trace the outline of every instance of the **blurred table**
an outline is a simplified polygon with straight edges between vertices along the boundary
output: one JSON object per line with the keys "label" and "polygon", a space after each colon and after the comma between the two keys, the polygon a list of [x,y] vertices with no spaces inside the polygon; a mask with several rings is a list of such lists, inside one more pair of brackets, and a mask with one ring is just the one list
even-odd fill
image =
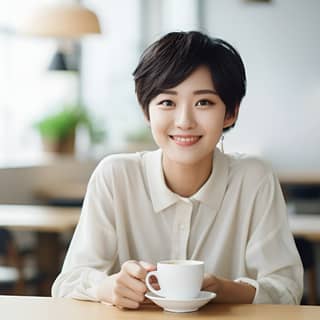
{"label": "blurred table", "polygon": [[143,306],[138,310],[120,310],[115,307],[109,306],[95,302],[80,301],[69,299],[61,299],[34,297],[28,297],[0,296],[0,305],[1,315],[3,319],[28,320],[35,320],[42,319],[53,320],[78,319],[76,320],[89,319],[103,320],[108,319],[120,320],[167,319],[199,319],[250,320],[255,319],[259,320],[274,319],[288,319],[292,320],[313,319],[320,319],[320,307],[314,306],[269,305],[246,305],[224,304],[208,304],[196,312],[190,313],[174,313],[166,312],[154,305],[147,305]]}
{"label": "blurred table", "polygon": [[314,172],[279,172],[278,175],[279,180],[281,184],[292,185],[320,185],[320,172],[316,171]]}
{"label": "blurred table", "polygon": [[74,205],[81,206],[85,195],[87,186],[87,182],[85,183],[68,183],[61,185],[61,183],[55,184],[45,185],[37,188],[34,192],[34,196],[43,203],[51,205]]}
{"label": "blurred table", "polygon": [[[320,177],[320,172],[316,171],[314,172],[283,172],[278,174],[279,179],[283,189],[283,191],[288,203],[292,202],[293,206],[298,206],[294,210],[298,212],[297,214],[289,214],[290,227],[294,235],[303,237],[311,241],[320,241],[320,204],[319,199]],[[307,214],[312,212],[315,214]]]}
{"label": "blurred table", "polygon": [[53,281],[60,270],[61,262],[59,258],[61,255],[61,248],[59,238],[59,234],[63,232],[69,231],[74,229],[79,219],[80,213],[80,208],[46,206],[20,205],[0,205],[0,227],[15,231],[30,231],[35,232],[37,239],[37,247],[36,252],[38,268],[44,276],[44,280],[42,288],[42,295],[50,295],[50,288]]}
{"label": "blurred table", "polygon": [[47,206],[25,205],[0,205],[0,227],[5,227],[12,230],[29,231],[48,233],[53,232],[58,233],[74,229],[79,219],[80,212],[80,208]]}
{"label": "blurred table", "polygon": [[316,241],[314,242],[320,241],[320,212],[319,215],[315,215],[299,214],[301,215],[293,214],[289,214],[289,220],[290,228],[294,236],[299,236],[311,241]]}

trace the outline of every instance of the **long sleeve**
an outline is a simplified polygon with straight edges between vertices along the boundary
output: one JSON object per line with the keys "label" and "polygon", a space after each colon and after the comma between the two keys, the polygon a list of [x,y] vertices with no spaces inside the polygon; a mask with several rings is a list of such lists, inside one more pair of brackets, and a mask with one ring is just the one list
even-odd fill
{"label": "long sleeve", "polygon": [[251,278],[256,279],[256,294],[253,303],[270,303],[293,304],[299,304],[302,296],[303,288],[303,267],[290,230],[287,217],[286,207],[278,180],[273,174],[268,174],[262,182],[259,187],[254,204],[253,210],[254,210],[251,226],[251,233],[247,248],[246,257],[246,265]]}
{"label": "long sleeve", "polygon": [[68,297],[85,300],[97,300],[96,293],[96,287],[109,273],[115,261],[117,252],[117,246],[113,215],[112,202],[112,195],[106,183],[107,179],[112,179],[111,168],[102,163],[97,168],[90,179],[80,218],[65,259],[62,271],[54,283],[52,290],[52,297]]}

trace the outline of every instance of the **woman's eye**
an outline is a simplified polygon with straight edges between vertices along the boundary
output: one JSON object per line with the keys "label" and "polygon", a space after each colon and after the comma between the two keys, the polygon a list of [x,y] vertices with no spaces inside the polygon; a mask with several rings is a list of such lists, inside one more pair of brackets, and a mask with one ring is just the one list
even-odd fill
{"label": "woman's eye", "polygon": [[173,101],[169,100],[163,100],[158,103],[159,105],[168,106],[173,106]]}
{"label": "woman's eye", "polygon": [[213,103],[211,101],[207,100],[203,99],[205,100],[201,100],[196,103],[196,106],[206,106],[213,105]]}

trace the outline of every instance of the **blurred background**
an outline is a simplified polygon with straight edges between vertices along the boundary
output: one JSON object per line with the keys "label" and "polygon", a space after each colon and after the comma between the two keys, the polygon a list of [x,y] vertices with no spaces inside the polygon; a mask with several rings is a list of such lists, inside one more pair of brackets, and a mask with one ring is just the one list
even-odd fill
{"label": "blurred background", "polygon": [[[200,30],[214,37],[220,37],[234,45],[242,57],[246,67],[248,83],[247,94],[242,103],[236,127],[225,135],[224,146],[225,152],[239,152],[257,155],[270,162],[278,174],[288,205],[289,215],[298,215],[294,227],[301,228],[300,217],[311,217],[315,230],[310,234],[296,231],[297,244],[307,270],[305,303],[318,303],[320,294],[319,276],[320,204],[320,134],[319,128],[320,104],[320,18],[320,2],[316,0],[224,0],[89,0],[85,1],[57,0],[0,1],[0,226],[2,230],[0,250],[5,257],[11,251],[11,260],[1,265],[16,268],[0,271],[0,285],[8,292],[47,295],[52,279],[60,266],[74,226],[64,229],[26,228],[27,217],[19,219],[20,226],[9,221],[1,222],[1,215],[5,216],[29,212],[32,220],[32,208],[44,206],[61,210],[79,210],[88,180],[97,162],[107,154],[151,149],[155,147],[136,100],[132,75],[143,49],[168,31]],[[56,269],[46,271],[43,260],[56,258]],[[49,246],[54,242],[56,255],[48,254],[43,240]],[[65,214],[57,211],[61,221]],[[8,242],[14,249],[8,250]]]}

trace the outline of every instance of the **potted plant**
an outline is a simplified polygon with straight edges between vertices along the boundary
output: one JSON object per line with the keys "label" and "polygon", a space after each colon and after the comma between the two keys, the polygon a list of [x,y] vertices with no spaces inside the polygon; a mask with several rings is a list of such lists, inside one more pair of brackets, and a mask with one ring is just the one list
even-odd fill
{"label": "potted plant", "polygon": [[126,137],[127,145],[127,149],[130,151],[135,151],[156,149],[157,147],[154,141],[151,133],[150,128],[145,125],[144,125],[140,127],[139,127],[134,130],[129,132]]}
{"label": "potted plant", "polygon": [[73,154],[75,149],[75,143],[76,129],[80,124],[87,128],[92,143],[100,142],[105,137],[105,131],[95,125],[93,118],[89,114],[87,110],[82,105],[64,105],[60,110],[45,117],[33,125],[39,132],[42,139],[44,150],[48,152],[53,152],[65,154]]}

